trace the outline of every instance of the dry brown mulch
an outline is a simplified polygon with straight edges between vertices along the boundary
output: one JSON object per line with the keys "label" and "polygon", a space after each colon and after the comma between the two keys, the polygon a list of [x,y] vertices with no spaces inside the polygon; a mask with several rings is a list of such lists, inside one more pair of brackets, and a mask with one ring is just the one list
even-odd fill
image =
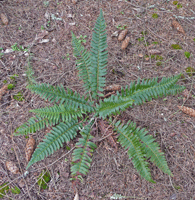
{"label": "dry brown mulch", "polygon": [[[73,55],[71,41],[71,30],[76,36],[87,35],[85,46],[89,49],[94,24],[102,7],[107,26],[109,58],[107,68],[107,85],[118,84],[123,86],[136,79],[171,76],[182,72],[183,78],[178,84],[185,85],[190,95],[180,94],[163,98],[156,99],[141,106],[137,106],[122,113],[121,119],[130,119],[136,122],[140,127],[145,127],[155,137],[166,157],[169,167],[175,177],[170,177],[164,174],[152,164],[150,168],[156,184],[149,183],[141,178],[134,168],[125,151],[120,147],[116,153],[106,140],[97,143],[97,149],[93,156],[92,166],[89,173],[77,187],[80,200],[103,199],[109,199],[114,194],[120,194],[126,199],[163,200],[186,200],[195,199],[195,122],[194,118],[183,113],[176,107],[183,105],[195,109],[195,90],[193,73],[186,73],[186,67],[195,67],[195,40],[195,2],[185,0],[175,5],[170,1],[162,0],[158,1],[152,0],[145,1],[137,0],[128,1],[122,0],[79,0],[75,5],[69,0],[50,0],[46,1],[30,0],[0,0],[0,13],[4,13],[10,22],[5,26],[0,20],[0,47],[4,50],[0,52],[0,88],[4,88],[5,83],[16,85],[12,90],[6,90],[0,100],[0,184],[9,183],[10,188],[17,186],[20,190],[21,194],[13,194],[10,190],[3,199],[59,199],[72,200],[76,193],[70,180],[71,151],[67,150],[65,146],[44,160],[33,165],[30,169],[30,173],[23,179],[22,175],[27,165],[25,158],[25,148],[28,137],[12,137],[14,130],[32,116],[29,110],[45,106],[49,104],[26,89],[27,83],[25,71],[30,62],[35,72],[36,81],[43,83],[49,83],[54,85],[61,84],[81,93],[83,93],[81,82],[78,78]],[[112,34],[126,24],[131,42],[125,50],[121,51],[121,42]],[[37,179],[44,168],[51,174],[51,180],[48,184],[48,189],[44,190],[40,189],[37,183]],[[6,161],[12,161],[20,168],[21,174],[12,174],[5,166]],[[175,18],[185,31],[185,35],[172,28],[172,22]],[[43,139],[46,131],[41,131],[31,135],[36,141],[36,145]],[[7,53],[4,51],[12,49],[15,43],[23,49],[30,47],[27,52],[20,50]],[[45,42],[36,39],[44,29],[49,33],[44,36]],[[160,56],[151,56],[149,53],[151,49],[161,50]],[[24,101],[18,101],[14,98],[21,91]],[[170,45],[177,44],[181,45],[182,50],[174,50]],[[186,58],[184,54],[186,51],[191,53],[190,58]],[[75,141],[68,144],[73,149]],[[99,131],[96,137],[101,137]]]}

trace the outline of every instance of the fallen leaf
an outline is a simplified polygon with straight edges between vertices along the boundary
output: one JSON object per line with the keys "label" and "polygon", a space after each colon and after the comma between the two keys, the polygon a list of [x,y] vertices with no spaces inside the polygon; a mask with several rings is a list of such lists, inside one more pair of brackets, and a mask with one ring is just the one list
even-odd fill
{"label": "fallen leaf", "polygon": [[123,42],[122,43],[121,49],[124,50],[128,45],[130,41],[130,37],[127,36]]}
{"label": "fallen leaf", "polygon": [[156,49],[150,49],[148,52],[153,55],[161,54],[161,51]]}
{"label": "fallen leaf", "polygon": [[178,24],[180,23],[175,20],[172,21],[172,26],[179,32],[185,35],[186,35],[185,32],[183,28],[180,24]]}
{"label": "fallen leaf", "polygon": [[14,163],[11,161],[6,161],[6,166],[8,170],[14,174],[19,174],[20,173],[18,168],[15,163]]}
{"label": "fallen leaf", "polygon": [[146,61],[150,61],[148,60],[151,58],[147,57],[145,59]]}
{"label": "fallen leaf", "polygon": [[128,31],[127,29],[123,30],[119,35],[118,40],[121,41],[124,39]]}
{"label": "fallen leaf", "polygon": [[5,14],[1,13],[0,17],[3,23],[3,24],[8,25],[8,21],[9,23],[8,19]]}
{"label": "fallen leaf", "polygon": [[138,57],[143,58],[143,54],[138,54]]}
{"label": "fallen leaf", "polygon": [[31,158],[32,154],[34,150],[35,144],[35,140],[31,137],[28,141],[26,145],[25,151],[26,157],[27,162],[29,162]]}
{"label": "fallen leaf", "polygon": [[74,26],[76,23],[74,21],[73,23],[69,23],[70,26]]}
{"label": "fallen leaf", "polygon": [[186,114],[190,116],[195,117],[195,110],[191,108],[184,106],[178,106],[179,109]]}

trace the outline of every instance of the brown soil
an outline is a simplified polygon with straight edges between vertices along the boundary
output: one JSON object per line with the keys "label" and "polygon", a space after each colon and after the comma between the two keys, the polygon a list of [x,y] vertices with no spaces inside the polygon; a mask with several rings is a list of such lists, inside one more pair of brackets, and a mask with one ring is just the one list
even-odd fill
{"label": "brown soil", "polygon": [[[153,0],[144,1],[138,0],[127,1],[123,0],[79,0],[75,5],[69,0],[50,0],[46,1],[30,0],[0,0],[0,13],[5,14],[9,21],[8,25],[4,25],[0,20],[0,46],[4,50],[11,49],[15,43],[23,48],[30,46],[27,53],[22,51],[14,51],[0,56],[0,88],[4,88],[5,82],[15,84],[14,89],[4,91],[0,101],[0,185],[8,181],[10,188],[17,186],[20,190],[21,194],[13,194],[10,190],[3,199],[59,199],[72,200],[76,192],[70,180],[71,151],[67,150],[65,146],[46,159],[33,165],[30,169],[30,173],[23,179],[22,175],[27,165],[25,158],[25,148],[27,140],[26,136],[12,137],[14,130],[32,116],[29,110],[46,106],[48,103],[26,89],[27,83],[25,72],[29,64],[28,59],[31,54],[30,62],[35,72],[36,80],[41,83],[49,83],[53,85],[61,84],[77,91],[82,94],[83,90],[80,81],[77,77],[77,73],[71,45],[71,30],[76,36],[87,35],[85,46],[89,50],[92,33],[92,29],[101,9],[102,7],[107,26],[109,58],[107,68],[107,85],[116,84],[124,86],[134,80],[146,78],[169,76],[180,73],[184,75],[178,84],[185,85],[190,95],[181,94],[164,98],[160,98],[128,110],[121,115],[122,119],[130,119],[134,121],[141,127],[146,127],[159,143],[174,177],[167,176],[152,164],[150,168],[156,184],[149,183],[141,178],[128,158],[127,152],[120,147],[117,151],[104,140],[97,144],[97,149],[93,156],[92,166],[88,174],[77,188],[80,200],[103,199],[109,199],[115,193],[127,197],[122,199],[167,200],[186,200],[195,199],[195,119],[183,113],[176,107],[183,105],[195,109],[195,95],[194,76],[186,72],[186,67],[195,67],[195,40],[195,1],[181,1],[182,8],[178,8],[172,1],[161,0],[157,1]],[[120,30],[115,27],[127,25],[130,43],[125,50],[121,51],[121,42],[111,34]],[[47,169],[51,175],[51,180],[48,184],[48,189],[44,190],[40,189],[37,183],[37,178],[43,169]],[[12,174],[5,166],[6,161],[12,161],[20,168],[21,174]],[[38,43],[35,39],[37,35],[41,33],[41,29],[47,30],[48,34],[43,38],[50,40],[45,43]],[[156,49],[161,51],[160,57],[146,59],[150,49]],[[40,131],[31,135],[36,141],[36,145],[43,139],[46,131]],[[185,35],[170,26],[175,18],[184,29]],[[17,101],[14,97],[19,92],[23,93],[24,101]],[[174,50],[170,45],[177,44],[182,46],[182,50]],[[184,54],[185,50],[191,53],[190,58],[186,58]],[[153,13],[158,13],[158,18],[152,18]],[[75,141],[67,145],[74,148]],[[63,20],[52,19],[51,14],[58,18]],[[14,80],[13,75],[17,75]]]}

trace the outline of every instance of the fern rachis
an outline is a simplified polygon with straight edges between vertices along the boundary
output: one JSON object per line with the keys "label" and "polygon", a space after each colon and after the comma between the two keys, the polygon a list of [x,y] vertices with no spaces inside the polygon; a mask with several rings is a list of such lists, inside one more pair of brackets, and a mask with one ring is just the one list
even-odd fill
{"label": "fern rachis", "polygon": [[[100,99],[105,85],[106,68],[108,55],[106,37],[106,27],[102,9],[95,25],[91,43],[91,48],[90,53],[85,49],[72,32],[73,53],[77,60],[76,62],[79,73],[79,78],[83,80],[83,86],[88,97],[82,96],[68,88],[64,89],[62,85],[55,87],[49,84],[39,84],[32,80],[28,86],[31,91],[39,95],[44,99],[54,103],[54,106],[31,110],[31,112],[36,113],[36,117],[31,118],[24,124],[15,130],[15,135],[23,135],[35,132],[49,126],[53,126],[52,130],[47,135],[43,141],[38,146],[28,164],[27,168],[39,161],[50,155],[60,148],[64,142],[68,142],[80,133],[79,141],[76,144],[72,157],[73,164],[71,168],[72,176],[77,178],[81,175],[86,175],[90,167],[92,160],[92,153],[95,149],[96,145],[93,141],[93,136],[91,133],[94,125],[94,121],[102,118],[109,121],[112,125],[114,130],[118,132],[118,140],[122,147],[128,150],[127,153],[132,161],[134,166],[143,178],[151,182],[155,182],[152,178],[147,160],[149,160],[162,170],[165,174],[172,175],[169,169],[163,153],[158,151],[160,148],[158,143],[154,142],[154,138],[144,129],[137,128],[135,123],[129,121],[125,124],[119,121],[115,123],[110,119],[112,115],[123,111],[129,107],[136,105],[140,105],[147,101],[151,101],[152,99],[172,94],[173,96],[185,88],[176,84],[181,75],[165,78],[160,81],[156,78],[134,82],[122,89],[121,92],[108,98]],[[92,97],[92,100],[88,98]]]}

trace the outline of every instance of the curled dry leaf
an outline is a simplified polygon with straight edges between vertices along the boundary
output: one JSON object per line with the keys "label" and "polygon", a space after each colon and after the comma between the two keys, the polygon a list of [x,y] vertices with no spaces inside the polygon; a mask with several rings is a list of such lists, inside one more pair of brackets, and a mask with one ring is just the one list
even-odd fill
{"label": "curled dry leaf", "polygon": [[172,26],[179,32],[185,35],[186,35],[185,32],[183,28],[180,24],[178,24],[180,23],[175,20],[172,21]]}
{"label": "curled dry leaf", "polygon": [[118,35],[118,31],[114,31],[116,32],[112,33],[111,37],[117,37]]}
{"label": "curled dry leaf", "polygon": [[4,94],[5,94],[8,89],[8,87],[9,86],[5,85],[0,89],[0,101],[2,97]]}
{"label": "curled dry leaf", "polygon": [[148,52],[153,55],[161,54],[161,51],[156,49],[150,49]]}
{"label": "curled dry leaf", "polygon": [[15,163],[14,163],[11,161],[6,161],[6,166],[8,170],[14,174],[19,174],[20,173],[18,168]]}
{"label": "curled dry leaf", "polygon": [[195,117],[195,110],[191,108],[183,106],[178,106],[179,109],[186,114],[190,116]]}
{"label": "curled dry leaf", "polygon": [[8,21],[9,23],[8,19],[5,14],[1,13],[0,16],[3,23],[3,24],[8,25]]}
{"label": "curled dry leaf", "polygon": [[29,162],[31,157],[34,150],[35,144],[35,140],[31,137],[28,141],[26,145],[25,151],[26,157],[27,162]]}
{"label": "curled dry leaf", "polygon": [[121,87],[120,85],[111,85],[106,87],[105,86],[104,90],[109,92],[110,91],[118,91],[122,88]]}
{"label": "curled dry leaf", "polygon": [[118,39],[120,41],[122,41],[125,37],[128,31],[126,28],[125,30],[124,30],[119,34]]}
{"label": "curled dry leaf", "polygon": [[123,42],[122,43],[121,49],[124,50],[128,45],[130,41],[130,37],[127,36]]}

